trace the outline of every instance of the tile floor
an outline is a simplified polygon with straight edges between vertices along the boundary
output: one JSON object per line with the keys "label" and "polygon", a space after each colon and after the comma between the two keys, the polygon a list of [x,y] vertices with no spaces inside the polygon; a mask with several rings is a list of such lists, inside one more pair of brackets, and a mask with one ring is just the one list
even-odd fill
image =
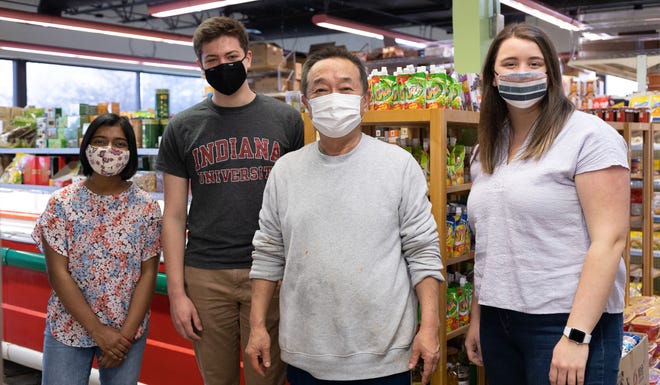
{"label": "tile floor", "polygon": [[2,385],[39,385],[41,382],[41,372],[31,368],[25,367],[8,360],[3,360],[3,380]]}

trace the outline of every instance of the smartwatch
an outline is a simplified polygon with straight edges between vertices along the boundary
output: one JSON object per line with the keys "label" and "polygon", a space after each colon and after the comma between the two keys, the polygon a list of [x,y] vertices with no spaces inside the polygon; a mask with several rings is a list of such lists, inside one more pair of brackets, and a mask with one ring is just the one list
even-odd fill
{"label": "smartwatch", "polygon": [[574,342],[577,344],[589,344],[591,339],[591,335],[579,329],[573,328],[566,326],[564,329],[563,333],[569,340]]}

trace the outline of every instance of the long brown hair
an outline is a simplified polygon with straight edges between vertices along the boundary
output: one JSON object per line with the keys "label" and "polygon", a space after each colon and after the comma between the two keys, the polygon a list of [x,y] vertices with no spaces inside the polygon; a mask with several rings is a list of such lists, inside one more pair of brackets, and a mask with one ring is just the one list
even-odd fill
{"label": "long brown hair", "polygon": [[508,144],[501,140],[502,128],[508,117],[507,103],[501,98],[497,89],[494,85],[495,75],[495,61],[502,42],[510,38],[524,39],[536,43],[543,55],[547,73],[547,95],[539,102],[540,114],[527,146],[521,155],[522,160],[532,158],[538,159],[548,150],[575,108],[565,94],[563,87],[558,55],[552,43],[546,34],[540,29],[531,25],[522,23],[507,25],[494,39],[488,51],[482,72],[482,97],[477,139],[479,147],[479,155],[483,173],[493,173],[495,166],[500,162]]}

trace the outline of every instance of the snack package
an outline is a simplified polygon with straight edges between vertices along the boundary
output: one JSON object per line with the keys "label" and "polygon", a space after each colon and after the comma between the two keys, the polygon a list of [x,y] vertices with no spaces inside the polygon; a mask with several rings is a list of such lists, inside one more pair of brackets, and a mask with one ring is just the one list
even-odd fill
{"label": "snack package", "polygon": [[443,106],[444,91],[446,80],[446,75],[441,68],[431,65],[431,71],[427,77],[426,90],[426,109],[440,108],[444,107]]}
{"label": "snack package", "polygon": [[455,223],[454,230],[454,236],[453,257],[459,257],[463,255],[467,252],[466,247],[466,240],[468,232],[467,227],[467,223],[462,217],[462,208],[457,206],[454,218]]}
{"label": "snack package", "polygon": [[381,72],[378,77],[378,81],[373,81],[372,90],[373,110],[391,110],[393,106],[393,94],[396,83],[396,77],[393,75],[389,75],[385,72]]}
{"label": "snack package", "polygon": [[625,331],[629,331],[630,327],[630,323],[637,317],[637,315],[632,308],[629,307],[625,307],[623,311],[623,330]]}
{"label": "snack package", "polygon": [[459,305],[458,309],[459,317],[459,326],[464,326],[469,324],[470,320],[470,312],[471,292],[468,292],[467,284],[464,276],[460,279],[461,283],[459,298]]}
{"label": "snack package", "polygon": [[447,289],[446,323],[446,331],[450,332],[459,328],[459,314],[458,310],[459,302],[459,298],[458,289],[455,287],[451,287]]}
{"label": "snack package", "polygon": [[448,206],[447,210],[446,221],[446,243],[445,241],[446,249],[446,254],[447,258],[453,257],[454,241],[454,231],[456,224],[455,218],[455,214],[452,208]]}
{"label": "snack package", "polygon": [[23,153],[16,153],[14,158],[9,165],[5,169],[0,177],[0,183],[11,184],[23,184],[23,170],[27,155]]}
{"label": "snack package", "polygon": [[426,70],[419,67],[417,71],[409,77],[405,84],[406,102],[407,109],[422,109],[426,108],[426,76],[427,78]]}
{"label": "snack package", "polygon": [[455,145],[452,149],[451,154],[453,161],[452,179],[451,181],[452,185],[460,185],[465,183],[464,174],[465,166],[464,168],[465,152],[465,146],[461,145]]}
{"label": "snack package", "polygon": [[396,87],[398,90],[398,98],[393,107],[394,110],[400,110],[407,109],[407,93],[406,84],[411,75],[413,74],[414,70],[411,64],[404,69],[399,72],[396,76]]}
{"label": "snack package", "polygon": [[134,182],[139,187],[145,191],[150,192],[157,192],[157,177],[155,171],[137,171],[136,173],[130,180]]}
{"label": "snack package", "polygon": [[455,180],[455,176],[454,159],[453,155],[450,149],[448,147],[446,150],[446,165],[447,169],[446,186],[448,187],[452,185],[452,181]]}
{"label": "snack package", "polygon": [[639,316],[630,322],[630,331],[640,333],[646,333],[650,341],[655,341],[658,335],[660,328],[660,317],[648,316]]}

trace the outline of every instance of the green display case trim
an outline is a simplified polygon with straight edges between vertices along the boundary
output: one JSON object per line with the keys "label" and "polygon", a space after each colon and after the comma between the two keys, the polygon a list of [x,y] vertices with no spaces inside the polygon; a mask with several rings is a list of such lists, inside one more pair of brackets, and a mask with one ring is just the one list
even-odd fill
{"label": "green display case trim", "polygon": [[[14,267],[27,269],[46,273],[46,267],[45,258],[43,254],[36,253],[16,250],[3,247],[1,248],[2,256],[2,261],[3,265]],[[163,273],[158,273],[157,278],[155,292],[158,294],[167,295],[167,290],[166,275]]]}

